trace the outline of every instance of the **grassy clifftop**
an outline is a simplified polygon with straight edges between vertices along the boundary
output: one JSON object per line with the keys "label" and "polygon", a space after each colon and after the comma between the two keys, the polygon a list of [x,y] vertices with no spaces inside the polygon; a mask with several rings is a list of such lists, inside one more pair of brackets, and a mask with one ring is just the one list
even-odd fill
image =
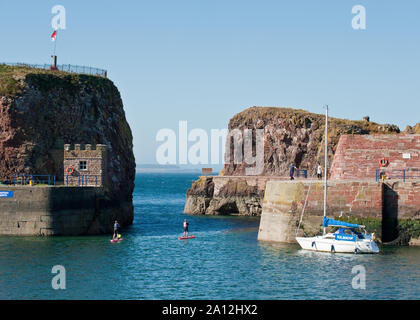
{"label": "grassy clifftop", "polygon": [[[247,125],[261,127],[266,120],[275,119],[281,119],[288,120],[291,127],[298,128],[303,128],[316,130],[319,128],[325,128],[325,115],[313,113],[300,109],[277,107],[258,107],[254,106],[243,111],[235,115],[229,122],[229,129],[247,127]],[[329,130],[328,137],[331,145],[336,146],[338,142],[339,138],[342,134],[391,134],[400,133],[399,127],[391,124],[380,124],[364,120],[352,120],[329,117]],[[420,130],[420,125],[417,129]]]}
{"label": "grassy clifftop", "polygon": [[[242,125],[256,123],[260,120],[269,119],[288,119],[292,125],[296,127],[307,128],[313,126],[317,128],[325,126],[325,115],[313,113],[300,109],[277,107],[260,107],[254,106],[243,111],[235,115],[229,122],[229,128],[238,128]],[[329,122],[330,128],[333,134],[336,129],[337,133],[358,134],[371,134],[375,133],[382,134],[388,134],[399,133],[400,129],[396,125],[388,124],[380,124],[364,120],[351,120],[329,117]]]}
{"label": "grassy clifftop", "polygon": [[[325,121],[325,115],[313,113],[299,109],[276,107],[257,107],[253,106],[235,115],[229,122],[228,130],[239,129],[264,129],[264,171],[261,175],[287,175],[289,165],[293,164],[300,168],[313,169],[317,161],[323,158],[324,149],[323,144]],[[339,139],[342,134],[396,134],[401,132],[398,126],[390,124],[380,124],[367,120],[349,120],[330,117],[328,132],[328,154],[331,161],[337,147]],[[247,167],[245,163],[238,164],[228,163],[225,167],[224,175],[244,175]],[[233,158],[234,150],[232,145],[230,145],[231,160]]]}
{"label": "grassy clifftop", "polygon": [[110,197],[117,200],[131,201],[134,186],[135,166],[131,130],[126,119],[122,100],[118,89],[111,80],[98,76],[46,70],[22,66],[9,66],[2,64],[0,68],[0,108],[2,112],[0,119],[0,178],[9,179],[15,174],[55,174],[59,180],[63,177],[62,160],[56,156],[62,154],[64,143],[75,144],[106,144],[109,150],[107,162],[106,179]]}
{"label": "grassy clifftop", "polygon": [[54,89],[61,88],[77,91],[81,85],[86,85],[93,88],[105,91],[111,90],[110,94],[115,94],[115,87],[109,79],[97,76],[71,73],[55,70],[55,71],[33,68],[25,66],[10,66],[2,64],[0,67],[0,96],[14,96],[20,94],[27,84],[36,86],[41,92],[47,92]]}

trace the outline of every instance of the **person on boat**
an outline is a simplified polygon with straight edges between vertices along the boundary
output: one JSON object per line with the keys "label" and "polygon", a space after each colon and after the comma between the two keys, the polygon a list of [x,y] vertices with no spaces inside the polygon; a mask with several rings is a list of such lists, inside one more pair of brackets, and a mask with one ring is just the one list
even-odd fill
{"label": "person on boat", "polygon": [[115,220],[114,225],[114,230],[113,239],[118,238],[119,230],[120,226],[117,220]]}
{"label": "person on boat", "polygon": [[322,168],[320,164],[318,164],[317,169],[317,175],[318,179],[321,179],[322,177]]}
{"label": "person on boat", "polygon": [[183,237],[184,235],[184,237],[188,237],[188,228],[189,224],[186,218],[183,223],[184,231]]}
{"label": "person on boat", "polygon": [[294,173],[295,169],[297,169],[292,163],[289,168],[289,170],[290,180],[294,180]]}

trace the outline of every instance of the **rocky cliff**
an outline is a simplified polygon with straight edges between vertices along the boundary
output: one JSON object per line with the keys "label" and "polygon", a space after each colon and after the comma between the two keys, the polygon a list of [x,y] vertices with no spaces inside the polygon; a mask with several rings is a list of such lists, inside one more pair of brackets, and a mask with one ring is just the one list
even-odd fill
{"label": "rocky cliff", "polygon": [[[375,232],[376,241],[392,245],[420,245],[420,184],[414,180],[407,182],[398,181],[379,183],[372,179],[370,180],[334,180],[330,181],[327,202],[327,217],[366,226],[367,233]],[[322,233],[323,200],[323,181],[312,183],[306,180],[294,181],[281,181],[271,180],[267,182],[258,236],[259,240],[283,242],[296,242],[296,231],[299,236],[314,236]],[[305,206],[304,215],[301,215]]]}
{"label": "rocky cliff", "polygon": [[117,206],[123,203],[123,213],[117,214],[123,225],[131,223],[133,218],[132,193],[134,187],[135,167],[131,130],[126,120],[120,93],[110,79],[93,76],[35,69],[31,68],[0,65],[0,179],[11,179],[14,174],[56,174],[59,178],[63,176],[62,158],[64,143],[75,144],[107,144],[108,153],[106,178],[108,182],[104,202],[106,206]]}
{"label": "rocky cliff", "polygon": [[246,179],[239,177],[220,177],[201,177],[193,183],[192,187],[187,192],[187,197],[184,212],[191,214],[228,215],[236,215],[257,216],[261,214],[261,201],[264,196],[264,191],[266,180],[264,177],[250,177]]}
{"label": "rocky cliff", "polygon": [[[302,110],[287,108],[263,107],[252,107],[234,116],[230,121],[228,127],[229,131],[236,129],[242,130],[247,129],[264,129],[264,169],[261,175],[278,176],[287,176],[289,167],[291,163],[300,169],[306,169],[311,173],[319,160],[323,163],[324,151],[324,145],[323,140],[325,128],[325,115],[312,113]],[[365,120],[355,121],[329,117],[328,150],[331,161],[341,134],[371,134],[375,133],[388,134],[400,133],[398,126],[386,124],[379,124]],[[224,175],[245,175],[245,168],[252,167],[244,162],[237,164],[232,163],[234,159],[231,155],[229,163],[225,164]],[[233,144],[227,145],[226,153],[233,155]],[[255,150],[255,140],[252,146]]]}
{"label": "rocky cliff", "polygon": [[[194,214],[222,214],[261,215],[265,184],[268,178],[287,179],[289,167],[291,163],[300,169],[308,169],[308,175],[311,175],[318,161],[323,162],[324,153],[323,140],[325,125],[325,115],[311,113],[306,111],[287,108],[263,107],[252,107],[234,116],[230,121],[228,126],[229,132],[238,128],[242,133],[244,129],[264,129],[264,168],[259,176],[246,176],[246,168],[250,166],[244,162],[238,164],[234,164],[234,144],[226,143],[226,154],[230,154],[230,161],[226,164],[221,174],[225,179],[220,177],[206,178],[195,183],[187,192],[187,198],[184,212]],[[397,126],[388,124],[379,124],[372,122],[367,119],[356,121],[333,118],[329,118],[328,145],[328,152],[330,160],[330,165],[341,134],[370,134],[374,133],[389,134],[395,134],[401,132]],[[254,138],[253,143],[253,149],[256,150],[256,143]],[[255,180],[260,181],[256,185]],[[218,184],[218,188],[213,187]]]}
{"label": "rocky cliff", "polygon": [[414,126],[407,126],[403,133],[410,134],[420,134],[420,123],[418,123]]}

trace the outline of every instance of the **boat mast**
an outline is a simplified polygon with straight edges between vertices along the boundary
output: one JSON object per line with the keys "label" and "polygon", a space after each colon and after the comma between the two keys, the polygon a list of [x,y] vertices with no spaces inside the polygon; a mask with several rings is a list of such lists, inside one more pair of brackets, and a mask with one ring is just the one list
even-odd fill
{"label": "boat mast", "polygon": [[[324,153],[325,153],[324,166],[324,217],[326,217],[327,205],[327,188],[328,160],[328,105],[325,106],[326,110],[326,115],[325,134],[325,139],[324,137],[325,142]],[[326,227],[323,227],[323,233],[325,236],[326,231]]]}

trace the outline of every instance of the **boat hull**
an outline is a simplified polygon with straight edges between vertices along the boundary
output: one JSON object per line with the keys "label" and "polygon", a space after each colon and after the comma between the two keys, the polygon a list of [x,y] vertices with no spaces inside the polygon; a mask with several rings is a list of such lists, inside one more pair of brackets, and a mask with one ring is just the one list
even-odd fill
{"label": "boat hull", "polygon": [[321,252],[344,253],[379,253],[379,249],[376,244],[373,240],[346,241],[333,239],[326,239],[322,237],[297,237],[296,239],[300,246],[305,250],[317,251]]}

